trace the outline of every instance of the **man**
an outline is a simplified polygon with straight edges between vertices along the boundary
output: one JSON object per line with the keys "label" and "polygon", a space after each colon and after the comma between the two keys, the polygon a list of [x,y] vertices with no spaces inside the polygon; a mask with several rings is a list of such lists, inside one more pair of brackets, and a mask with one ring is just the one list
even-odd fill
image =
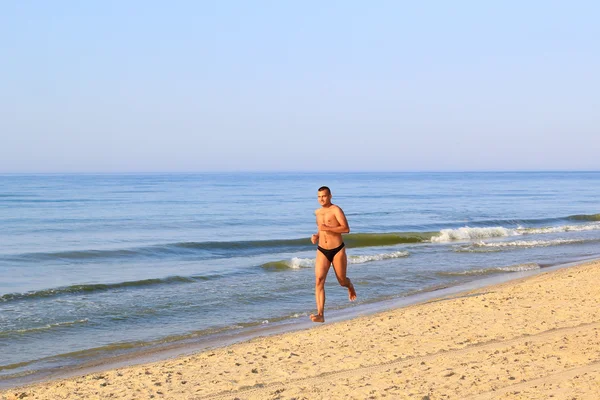
{"label": "man", "polygon": [[310,317],[313,322],[324,323],[325,287],[325,282],[329,269],[332,264],[338,281],[340,285],[348,289],[350,302],[356,300],[356,293],[353,285],[350,280],[346,275],[347,265],[347,257],[344,243],[341,234],[350,232],[347,220],[341,208],[331,203],[332,194],[328,187],[324,186],[318,189],[318,200],[322,207],[315,211],[318,232],[311,237],[311,242],[318,245],[316,254],[315,271],[316,278],[315,293],[317,308],[317,315],[311,314]]}

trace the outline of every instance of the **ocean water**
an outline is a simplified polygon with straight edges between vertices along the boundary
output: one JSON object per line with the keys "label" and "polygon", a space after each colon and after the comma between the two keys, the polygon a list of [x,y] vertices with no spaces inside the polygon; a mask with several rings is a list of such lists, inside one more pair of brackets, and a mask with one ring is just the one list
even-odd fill
{"label": "ocean water", "polygon": [[344,209],[352,231],[344,236],[349,257],[348,273],[357,288],[358,300],[350,304],[346,290],[338,286],[332,270],[328,279],[326,313],[349,310],[441,287],[456,285],[486,276],[514,274],[559,264],[600,257],[600,172],[489,173],[364,173],[304,174],[297,173],[48,175],[0,175],[0,382],[140,349],[218,337],[270,324],[296,324],[315,311],[313,265],[316,252],[308,237],[316,231],[314,211],[318,206],[316,189],[324,184],[332,187],[333,201]]}

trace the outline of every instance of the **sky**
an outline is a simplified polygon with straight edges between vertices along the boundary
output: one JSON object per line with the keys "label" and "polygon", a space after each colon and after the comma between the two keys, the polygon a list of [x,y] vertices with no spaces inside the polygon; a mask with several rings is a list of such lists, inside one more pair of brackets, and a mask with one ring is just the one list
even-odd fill
{"label": "sky", "polygon": [[165,1],[139,0],[49,1],[15,0],[0,2],[0,173],[112,172],[385,171],[600,170],[600,2],[594,1],[282,1]]}

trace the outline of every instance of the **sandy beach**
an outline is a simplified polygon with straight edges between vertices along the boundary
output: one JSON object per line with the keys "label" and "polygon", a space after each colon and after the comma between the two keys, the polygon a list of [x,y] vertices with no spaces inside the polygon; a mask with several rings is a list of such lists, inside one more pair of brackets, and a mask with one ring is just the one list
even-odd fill
{"label": "sandy beach", "polygon": [[0,393],[0,399],[350,399],[549,399],[600,399],[600,261],[595,261],[423,303],[341,322],[318,325],[311,329],[261,338],[188,356],[6,390]]}

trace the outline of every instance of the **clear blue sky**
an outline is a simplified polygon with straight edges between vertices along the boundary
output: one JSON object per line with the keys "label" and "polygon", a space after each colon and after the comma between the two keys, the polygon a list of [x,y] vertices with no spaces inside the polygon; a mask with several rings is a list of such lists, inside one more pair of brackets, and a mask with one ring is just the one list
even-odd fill
{"label": "clear blue sky", "polygon": [[189,1],[49,1],[15,0],[0,2],[0,172],[275,171],[600,170],[600,2],[594,1]]}

